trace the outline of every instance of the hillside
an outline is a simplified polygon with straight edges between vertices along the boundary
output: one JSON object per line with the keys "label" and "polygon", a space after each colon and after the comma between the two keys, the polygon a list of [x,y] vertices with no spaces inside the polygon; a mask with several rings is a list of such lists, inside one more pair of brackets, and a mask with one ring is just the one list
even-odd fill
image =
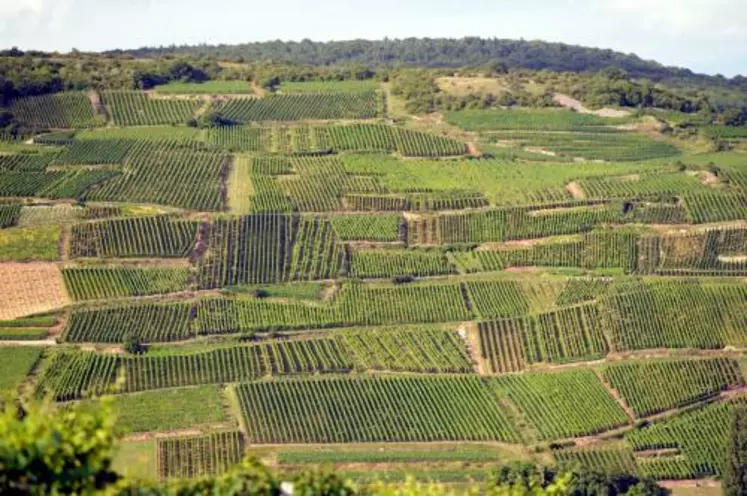
{"label": "hillside", "polygon": [[407,475],[454,484],[484,481],[499,465],[513,461],[639,477],[693,490],[716,485],[725,473],[731,414],[747,401],[747,283],[747,131],[728,125],[702,94],[634,81],[616,69],[593,74],[466,70],[452,76],[427,67],[384,72],[282,64],[240,64],[187,58],[142,60],[74,54],[64,57],[9,57],[6,116],[11,122],[0,144],[0,392],[16,392],[24,406],[44,397],[61,412],[97,397],[110,398],[122,436],[114,467],[126,476],[158,481],[222,474],[246,456],[255,456],[279,473],[298,472],[324,463],[363,485],[375,480],[402,482]]}
{"label": "hillside", "polygon": [[459,39],[425,38],[315,42],[308,39],[300,42],[286,41],[259,42],[233,45],[189,45],[162,47],[146,47],[129,50],[114,50],[110,54],[128,54],[138,58],[171,55],[207,56],[251,62],[260,60],[319,66],[357,64],[375,68],[403,66],[437,68],[460,68],[470,66],[483,66],[500,61],[509,69],[549,70],[559,72],[595,72],[610,67],[617,67],[626,71],[633,77],[673,83],[747,89],[747,78],[739,76],[729,79],[695,73],[689,69],[665,66],[655,61],[642,59],[634,54],[626,54],[611,50],[535,40],[516,40],[472,37]]}

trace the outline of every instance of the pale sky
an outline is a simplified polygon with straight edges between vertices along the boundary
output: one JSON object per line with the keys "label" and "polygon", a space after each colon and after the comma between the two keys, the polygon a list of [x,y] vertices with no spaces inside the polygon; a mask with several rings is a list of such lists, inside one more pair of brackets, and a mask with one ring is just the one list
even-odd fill
{"label": "pale sky", "polygon": [[688,67],[698,72],[747,75],[747,0],[333,0],[0,0],[0,47],[65,51],[75,48],[88,51],[176,44],[231,43],[272,40],[300,40],[304,38],[320,41],[362,38],[447,37],[479,36],[484,37],[539,39],[614,49],[671,65]]}

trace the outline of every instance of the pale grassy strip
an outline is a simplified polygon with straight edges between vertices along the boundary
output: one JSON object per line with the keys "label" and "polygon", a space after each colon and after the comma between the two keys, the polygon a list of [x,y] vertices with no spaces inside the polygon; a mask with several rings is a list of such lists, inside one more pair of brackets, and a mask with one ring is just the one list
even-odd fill
{"label": "pale grassy strip", "polygon": [[252,212],[252,199],[254,191],[251,179],[251,165],[252,157],[248,155],[236,155],[231,168],[227,181],[228,206],[231,213],[239,215]]}

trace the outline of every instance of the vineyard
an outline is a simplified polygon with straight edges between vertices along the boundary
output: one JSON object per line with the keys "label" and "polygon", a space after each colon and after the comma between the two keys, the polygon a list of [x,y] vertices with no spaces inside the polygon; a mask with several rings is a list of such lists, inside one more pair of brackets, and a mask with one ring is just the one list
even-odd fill
{"label": "vineyard", "polygon": [[89,222],[73,225],[70,246],[70,254],[72,258],[85,257],[116,257],[120,258],[141,257],[187,257],[194,246],[197,236],[198,226],[196,222],[161,216],[154,216]]}
{"label": "vineyard", "polygon": [[94,113],[94,109],[87,95],[82,92],[66,92],[57,94],[27,97],[14,101],[11,106],[12,112],[26,125],[38,128],[86,128],[98,126],[103,124]]}
{"label": "vineyard", "polygon": [[[107,397],[115,412],[122,453],[113,461],[149,481],[223,474],[249,454],[284,471],[329,462],[354,480],[401,480],[405,475],[460,483],[515,461],[669,480],[718,478],[723,473],[731,410],[746,399],[747,291],[747,178],[742,131],[710,122],[717,114],[638,110],[591,113],[510,104],[498,108],[496,99],[516,97],[551,104],[550,88],[571,76],[541,73],[530,85],[522,72],[476,78],[466,74],[437,78],[440,90],[428,114],[413,114],[412,98],[398,90],[399,67],[363,80],[365,70],[285,66],[275,75],[271,61],[216,63],[208,56],[204,74],[220,71],[220,79],[152,78],[146,90],[111,89],[103,72],[96,91],[65,91],[10,100],[7,108],[18,122],[0,135],[0,393],[15,393],[21,406],[36,399],[55,403],[61,411]],[[478,101],[458,93],[477,83],[503,89]],[[142,60],[116,57],[122,71]]]}
{"label": "vineyard", "polygon": [[379,117],[382,112],[382,97],[377,91],[363,91],[332,93],[321,93],[274,95],[258,98],[232,99],[217,109],[223,118],[238,123],[272,121],[320,120],[341,119],[368,119]]}
{"label": "vineyard", "polygon": [[115,124],[122,126],[151,126],[169,124],[183,124],[193,117],[199,105],[199,100],[169,100],[152,98],[142,92],[118,91],[105,91],[100,94],[102,102],[110,113]]}
{"label": "vineyard", "polygon": [[644,416],[685,405],[691,402],[704,399],[730,387],[737,387],[745,384],[737,361],[720,358],[694,361],[677,361],[634,363],[610,366],[605,372],[605,377],[633,409],[637,415]]}
{"label": "vineyard", "polygon": [[245,440],[240,432],[233,431],[216,433],[200,436],[162,439],[158,441],[158,475],[162,478],[193,478],[210,475],[221,474],[242,460],[245,449]]}
{"label": "vineyard", "polygon": [[[397,378],[333,378],[301,381],[297,380],[244,383],[237,390],[250,441],[254,443],[309,443],[395,441],[480,440],[516,441],[516,433],[496,401],[489,386],[477,378],[432,377],[428,378],[401,377]],[[437,398],[450,398],[451,402],[441,402]],[[298,403],[306,406],[301,411],[295,407]],[[399,408],[406,403],[407,409]]]}
{"label": "vineyard", "polygon": [[537,430],[541,439],[551,439],[592,434],[626,424],[629,420],[622,409],[614,400],[595,374],[588,370],[550,374],[537,374],[509,375],[496,379],[493,384],[499,394],[504,395],[514,404]]}
{"label": "vineyard", "polygon": [[173,268],[97,267],[71,267],[63,269],[63,275],[67,289],[75,300],[92,300],[168,293],[188,290],[191,275],[189,268]]}
{"label": "vineyard", "polygon": [[217,147],[237,152],[252,152],[298,154],[341,152],[397,152],[408,157],[442,157],[464,155],[466,145],[454,139],[429,133],[381,124],[309,125],[277,125],[270,127],[244,126],[234,126],[209,129],[206,142]]}

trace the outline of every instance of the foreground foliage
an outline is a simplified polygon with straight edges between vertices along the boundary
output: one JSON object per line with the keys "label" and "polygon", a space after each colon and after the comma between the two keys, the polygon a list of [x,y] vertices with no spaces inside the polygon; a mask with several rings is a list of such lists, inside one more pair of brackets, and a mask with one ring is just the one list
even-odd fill
{"label": "foreground foliage", "polygon": [[[177,480],[164,484],[141,481],[125,480],[110,469],[116,440],[110,407],[106,403],[80,405],[61,410],[33,403],[22,413],[14,403],[5,403],[0,422],[0,490],[7,494],[120,494],[181,495],[214,494],[281,495],[281,480],[292,480],[294,494],[328,496],[429,494],[435,496],[446,494],[444,488],[434,485],[425,486],[410,480],[402,487],[379,484],[369,487],[359,487],[331,472],[314,470],[280,476],[253,460],[245,460],[223,475],[215,476],[216,471],[224,471],[241,460],[243,438],[231,433],[216,434],[202,438],[186,438],[159,442],[159,448],[172,453],[169,464],[164,466],[166,470],[182,466],[184,460],[190,468],[205,453],[214,452],[213,442],[227,443],[217,464],[213,462],[207,470],[166,473],[170,475],[194,478]],[[495,472],[480,493],[498,496],[534,495],[609,494],[663,495],[668,493],[652,482],[631,476],[615,477],[583,472],[560,472],[530,465],[505,466]],[[177,452],[187,456],[186,460],[174,456]],[[469,491],[477,494],[478,486]]]}

